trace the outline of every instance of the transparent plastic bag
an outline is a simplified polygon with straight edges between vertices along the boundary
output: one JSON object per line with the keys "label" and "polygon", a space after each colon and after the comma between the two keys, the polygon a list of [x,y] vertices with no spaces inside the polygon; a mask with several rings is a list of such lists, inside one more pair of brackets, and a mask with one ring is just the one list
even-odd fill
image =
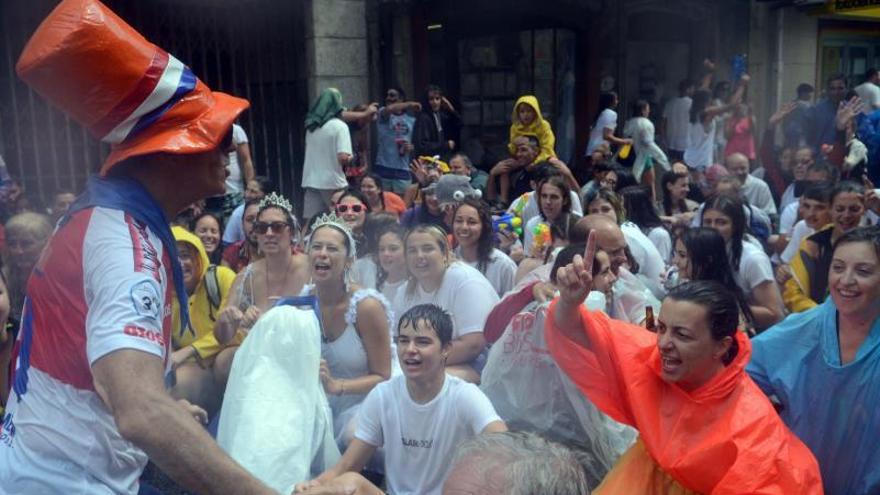
{"label": "transparent plastic bag", "polygon": [[[548,305],[533,303],[513,318],[502,336],[491,348],[482,376],[481,388],[511,429],[532,431],[576,449],[593,486],[597,486],[619,457],[635,441],[636,431],[612,420],[598,410],[558,367],[547,349],[544,339],[544,321]],[[589,305],[605,303],[598,297]]]}

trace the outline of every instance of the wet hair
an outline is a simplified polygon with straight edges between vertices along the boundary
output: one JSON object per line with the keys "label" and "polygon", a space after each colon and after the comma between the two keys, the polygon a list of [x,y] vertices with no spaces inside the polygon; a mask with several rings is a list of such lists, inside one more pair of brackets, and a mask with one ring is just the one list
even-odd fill
{"label": "wet hair", "polygon": [[822,181],[813,183],[807,187],[801,197],[803,198],[830,204],[833,187],[831,183]]}
{"label": "wet hair", "polygon": [[718,195],[706,202],[701,217],[701,225],[706,212],[710,210],[716,210],[730,218],[732,226],[732,232],[730,242],[730,259],[731,267],[734,272],[738,272],[743,249],[743,244],[747,229],[745,215],[742,202],[739,198],[727,195]]}
{"label": "wet hair", "polygon": [[736,334],[739,321],[740,308],[736,298],[725,286],[713,280],[700,280],[685,283],[672,288],[667,294],[666,298],[678,301],[694,303],[705,308],[707,317],[707,325],[714,340],[719,341],[726,337],[730,337],[733,339],[727,354],[721,359],[725,366],[731,364],[738,353],[738,345],[736,339]]}
{"label": "wet hair", "polygon": [[418,328],[418,323],[422,322],[425,326],[429,326],[435,333],[440,341],[441,346],[445,346],[451,342],[453,331],[453,322],[451,317],[447,311],[436,305],[432,304],[421,304],[412,307],[408,310],[400,317],[397,330],[398,337],[402,327],[409,325],[416,329]]}
{"label": "wet hair", "polygon": [[632,117],[641,117],[644,110],[650,106],[650,103],[646,100],[642,99],[638,99],[633,103],[632,108]]}
{"label": "wet hair", "polygon": [[703,115],[703,113],[710,103],[712,98],[711,92],[705,89],[700,89],[695,91],[692,98],[692,103],[689,116],[689,123],[701,123]]}
{"label": "wet hair", "polygon": [[623,201],[623,208],[626,213],[626,218],[634,223],[643,230],[647,230],[657,227],[661,227],[663,224],[656,211],[650,197],[649,186],[631,186],[620,190],[619,195]]}
{"label": "wet hair", "polygon": [[612,207],[614,209],[618,225],[622,224],[626,219],[626,210],[625,210],[620,196],[615,192],[604,189],[598,189],[590,192],[585,195],[583,205],[588,214],[590,204],[598,199],[608,202]]}
{"label": "wet hair", "polygon": [[368,231],[367,233],[368,243],[372,240],[375,244],[372,253],[376,267],[376,289],[381,291],[387,279],[388,274],[382,267],[379,261],[379,245],[381,238],[387,234],[391,234],[395,235],[400,239],[403,251],[405,251],[404,241],[406,232],[405,228],[396,221],[392,223],[384,224],[377,228],[374,236]]}
{"label": "wet hair", "polygon": [[876,255],[880,260],[880,225],[858,227],[847,232],[838,238],[833,245],[832,249],[832,253],[836,251],[841,246],[845,244],[863,242],[870,243],[873,247]]}
{"label": "wet hair", "polygon": [[468,206],[476,210],[479,219],[481,223],[480,234],[477,245],[477,269],[485,275],[494,247],[494,236],[492,226],[492,220],[489,214],[489,206],[477,199],[468,198],[458,204],[453,215],[453,224],[459,210],[462,206]]}
{"label": "wet hair", "polygon": [[530,179],[534,181],[537,185],[552,177],[562,177],[562,173],[548,162],[544,161],[536,164],[532,172],[530,172]]}
{"label": "wet hair", "polygon": [[753,317],[746,302],[746,296],[735,280],[734,272],[730,264],[724,239],[716,230],[706,227],[698,227],[685,230],[680,238],[687,251],[687,256],[691,271],[690,281],[705,280],[716,281],[724,287],[728,287],[736,298],[747,320],[751,322]]}
{"label": "wet hair", "polygon": [[673,214],[673,206],[677,207],[680,211],[687,211],[687,205],[685,199],[678,200],[678,204],[673,205],[671,195],[669,191],[668,186],[684,178],[689,178],[689,174],[682,174],[669,170],[670,171],[665,171],[661,177],[662,201],[664,214],[668,216]]}

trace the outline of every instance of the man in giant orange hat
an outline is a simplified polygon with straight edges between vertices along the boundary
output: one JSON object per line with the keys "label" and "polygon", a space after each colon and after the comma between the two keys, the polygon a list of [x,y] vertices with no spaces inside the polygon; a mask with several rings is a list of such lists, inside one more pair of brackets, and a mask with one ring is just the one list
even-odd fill
{"label": "man in giant orange hat", "polygon": [[[138,493],[140,476],[148,457],[185,488],[202,493],[273,493],[221,451],[195,418],[205,412],[173,400],[163,388],[172,331],[185,332],[188,326],[186,291],[168,219],[193,201],[224,192],[225,156],[231,145],[231,124],[249,102],[210,90],[181,61],[149,42],[97,0],[63,0],[37,29],[18,60],[17,73],[29,86],[112,147],[110,155],[57,226],[28,283],[9,405],[0,428],[0,493]],[[179,300],[181,328],[171,329],[171,295]]]}

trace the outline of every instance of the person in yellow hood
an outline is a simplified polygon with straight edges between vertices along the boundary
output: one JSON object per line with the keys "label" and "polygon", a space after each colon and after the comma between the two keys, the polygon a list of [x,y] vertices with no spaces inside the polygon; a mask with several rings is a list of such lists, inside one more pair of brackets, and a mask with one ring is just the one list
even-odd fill
{"label": "person in yellow hood", "polygon": [[[487,189],[488,199],[495,199],[495,191],[494,182],[497,177],[499,183],[500,199],[505,204],[508,200],[510,185],[510,173],[516,170],[556,158],[555,147],[555,136],[549,122],[543,118],[537,98],[531,95],[524,95],[517,100],[511,118],[510,135],[508,145],[508,150],[512,157],[501,161],[492,168]],[[530,163],[523,163],[523,156],[530,154],[525,150],[537,144],[537,154]]]}
{"label": "person in yellow hood", "polygon": [[[224,346],[218,343],[213,333],[214,324],[219,311],[226,303],[230,288],[235,278],[235,272],[226,267],[211,265],[204,247],[200,239],[182,227],[174,226],[172,232],[177,243],[178,253],[183,272],[184,284],[188,296],[191,331],[173,333],[173,352],[171,356],[171,364],[176,376],[176,382],[170,394],[176,398],[185,399],[203,408],[211,415],[218,409],[221,394],[214,386],[212,369],[214,358]],[[176,297],[173,302],[172,311],[174,326],[179,324],[179,307]]]}
{"label": "person in yellow hood", "polygon": [[555,148],[555,136],[552,130],[550,123],[543,118],[537,98],[531,95],[524,95],[517,100],[511,119],[510,135],[508,149],[512,156],[516,154],[516,148],[514,141],[517,137],[530,135],[538,139],[540,150],[534,162],[541,162],[556,157]]}

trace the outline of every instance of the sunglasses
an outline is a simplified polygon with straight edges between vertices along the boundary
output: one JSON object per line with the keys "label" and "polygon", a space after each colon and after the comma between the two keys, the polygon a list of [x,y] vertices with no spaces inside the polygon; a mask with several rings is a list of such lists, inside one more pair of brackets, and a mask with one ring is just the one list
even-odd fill
{"label": "sunglasses", "polygon": [[349,205],[341,204],[336,206],[337,212],[342,214],[347,213],[350,208],[352,212],[357,213],[364,211],[364,206],[360,204]]}
{"label": "sunglasses", "polygon": [[290,223],[279,221],[269,223],[261,222],[256,222],[253,228],[256,233],[260,234],[264,234],[268,232],[270,228],[274,233],[280,233],[290,227]]}

